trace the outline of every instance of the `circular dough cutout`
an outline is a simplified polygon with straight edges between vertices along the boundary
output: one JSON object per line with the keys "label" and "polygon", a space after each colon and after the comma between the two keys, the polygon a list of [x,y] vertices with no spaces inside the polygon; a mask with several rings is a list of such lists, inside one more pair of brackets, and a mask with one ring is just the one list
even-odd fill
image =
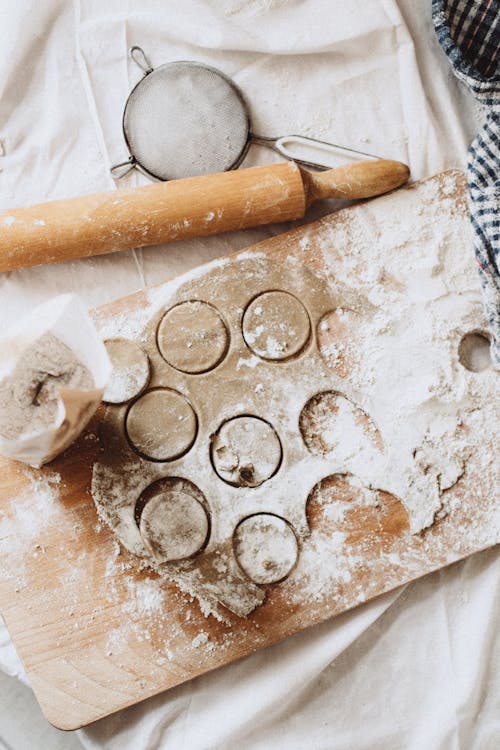
{"label": "circular dough cutout", "polygon": [[272,426],[264,420],[253,416],[239,416],[224,422],[212,439],[211,448],[211,456],[213,465],[218,476],[227,483],[239,487],[257,487],[276,473],[280,465],[282,457],[282,448],[279,438]]}
{"label": "circular dough cutout", "polygon": [[180,560],[194,556],[205,546],[209,532],[209,519],[206,511],[196,495],[202,495],[197,488],[182,480],[175,480],[159,486],[158,490],[146,503],[140,516],[139,527],[142,538],[157,559],[167,562]]}
{"label": "circular dough cutout", "polygon": [[176,391],[169,389],[155,389],[147,392],[138,398],[130,407],[126,417],[126,433],[133,448],[143,457],[155,461],[171,461],[185,454],[192,446],[195,440],[197,432],[197,417],[192,407],[185,397]]}
{"label": "circular dough cutout", "polygon": [[236,558],[241,568],[252,581],[258,584],[270,584],[278,582],[286,578],[294,567],[298,557],[298,545],[296,536],[290,524],[279,516],[266,513],[259,513],[243,519],[236,527],[233,538],[233,545]]}
{"label": "circular dough cutout", "polygon": [[138,344],[128,339],[118,338],[103,341],[112,365],[111,377],[102,399],[107,403],[116,404],[124,403],[140,394],[148,384],[150,376],[150,366],[148,356]]}
{"label": "circular dough cutout", "polygon": [[299,300],[291,294],[281,291],[269,291],[258,296],[249,304],[244,314],[242,327],[244,339],[247,345],[255,354],[264,359],[274,361],[283,361],[297,356],[306,346],[310,338],[311,328],[309,317],[305,308]]}
{"label": "circular dough cutout", "polygon": [[187,301],[179,304],[170,309],[163,317],[158,328],[157,340],[159,351],[166,362],[179,371],[190,374],[199,374],[215,368],[223,359],[227,351],[229,343],[229,335],[225,324],[219,312],[210,304],[200,301]]}

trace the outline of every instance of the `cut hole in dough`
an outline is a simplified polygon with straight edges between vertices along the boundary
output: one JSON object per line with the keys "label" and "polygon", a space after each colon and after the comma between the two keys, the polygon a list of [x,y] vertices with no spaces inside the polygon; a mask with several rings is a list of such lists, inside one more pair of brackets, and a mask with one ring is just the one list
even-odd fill
{"label": "cut hole in dough", "polygon": [[280,465],[282,456],[282,449],[280,441],[273,427],[263,419],[251,416],[239,416],[224,422],[212,439],[211,448],[211,454],[212,462],[216,472],[221,479],[234,486],[245,487],[257,487],[276,473]]}
{"label": "cut hole in dough", "polygon": [[298,545],[296,536],[290,524],[280,517],[273,514],[259,513],[248,517],[242,520],[235,529],[233,540],[235,556],[241,568],[252,581],[259,584],[270,584],[278,582],[287,577],[295,565],[298,557]]}
{"label": "cut hole in dough", "polygon": [[267,360],[280,361],[286,360],[298,355],[305,347],[310,338],[311,328],[309,317],[305,308],[297,298],[287,292],[279,291],[269,291],[258,296],[249,304],[244,314],[242,327],[244,340],[249,348],[260,357]]}
{"label": "cut hole in dough", "polygon": [[169,461],[184,455],[191,447],[195,440],[197,432],[197,418],[195,412],[186,398],[176,391],[169,389],[154,389],[139,397],[131,406],[126,417],[126,431],[132,447],[142,456],[153,461]]}
{"label": "cut hole in dough", "polygon": [[409,534],[410,529],[408,512],[401,500],[386,491],[366,486],[356,477],[350,474],[334,474],[326,477],[316,484],[309,495],[307,502],[307,519],[311,530],[320,529],[334,541],[337,531],[346,536],[338,536],[339,543],[363,545],[365,550],[375,543],[385,548],[393,543],[393,539]]}
{"label": "cut hole in dough", "polygon": [[[140,533],[146,544],[156,558],[164,562],[179,560],[191,557],[200,551],[206,544],[210,525],[207,513],[200,499],[203,497],[200,491],[188,481],[179,478],[158,482],[152,495],[146,501],[140,517],[139,525]],[[151,495],[151,488],[145,492]]]}
{"label": "cut hole in dough", "polygon": [[229,336],[225,323],[216,308],[206,302],[198,301],[187,301],[179,304],[170,309],[163,317],[158,328],[157,341],[159,350],[166,362],[179,371],[191,374],[199,374],[214,368],[221,362],[227,351],[229,343]]}
{"label": "cut hole in dough", "polygon": [[138,344],[128,339],[117,338],[106,340],[104,343],[112,364],[112,374],[108,385],[104,393],[103,400],[108,403],[119,404],[128,401],[141,393],[147,385],[150,377],[150,368],[148,356]]}
{"label": "cut hole in dough", "polygon": [[324,315],[317,328],[318,344],[320,354],[326,364],[330,368],[340,377],[345,378],[357,371],[359,366],[360,341],[364,341],[369,327],[367,323],[360,314],[350,309],[338,307]]}
{"label": "cut hole in dough", "polygon": [[458,356],[460,364],[469,371],[474,372],[480,372],[490,368],[492,366],[490,352],[490,340],[487,334],[480,331],[476,331],[465,334],[461,339],[458,350]]}
{"label": "cut hole in dough", "polygon": [[324,457],[335,452],[335,456],[339,459],[347,460],[356,457],[362,452],[381,452],[384,448],[382,438],[373,420],[360,408],[343,395],[335,391],[325,391],[314,396],[308,401],[302,410],[299,420],[299,428],[305,444],[308,449],[312,454]]}

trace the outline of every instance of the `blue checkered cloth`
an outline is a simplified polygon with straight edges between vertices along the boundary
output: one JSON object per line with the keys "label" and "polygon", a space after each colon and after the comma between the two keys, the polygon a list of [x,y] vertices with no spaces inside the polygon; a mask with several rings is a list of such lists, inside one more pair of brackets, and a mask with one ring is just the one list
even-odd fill
{"label": "blue checkered cloth", "polygon": [[498,0],[432,0],[433,21],[438,39],[452,66],[456,76],[467,84],[474,95],[483,106],[485,117],[482,128],[470,146],[468,157],[467,172],[470,210],[475,252],[478,263],[485,305],[492,332],[492,359],[495,366],[500,369],[500,5]]}

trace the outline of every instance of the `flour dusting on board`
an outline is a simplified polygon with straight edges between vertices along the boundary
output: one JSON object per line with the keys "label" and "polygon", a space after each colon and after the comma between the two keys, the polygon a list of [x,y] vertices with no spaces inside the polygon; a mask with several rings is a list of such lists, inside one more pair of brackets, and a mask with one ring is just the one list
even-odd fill
{"label": "flour dusting on board", "polygon": [[36,558],[45,553],[45,549],[40,540],[48,525],[54,522],[58,509],[59,490],[61,481],[60,475],[54,472],[47,473],[39,477],[27,469],[25,473],[28,481],[21,494],[17,493],[7,505],[9,513],[0,510],[0,541],[2,545],[2,550],[9,555],[9,569],[0,567],[0,574],[15,579],[16,587],[20,589],[26,585],[25,568],[25,560],[27,553]]}
{"label": "flour dusting on board", "polygon": [[[330,302],[297,359],[287,360],[293,328],[283,321],[276,337],[268,337],[263,355],[276,363],[269,367],[251,349],[262,332],[257,325],[240,348],[233,342],[228,356],[239,378],[223,392],[218,424],[238,413],[261,415],[278,431],[284,448],[284,467],[245,497],[244,510],[239,509],[243,495],[223,484],[206,463],[207,448],[201,440],[182,459],[182,470],[198,477],[212,515],[212,537],[198,569],[191,559],[166,565],[146,551],[133,515],[122,514],[127,491],[133,503],[163,477],[179,474],[181,464],[156,464],[138,459],[127,449],[115,467],[101,462],[94,470],[93,494],[104,521],[112,526],[126,547],[139,556],[138,567],[151,567],[199,600],[204,613],[224,617],[219,604],[238,614],[247,614],[264,600],[265,590],[246,577],[225,542],[242,516],[270,512],[288,521],[301,541],[297,566],[280,586],[291,602],[330,600],[333,609],[359,602],[380,591],[380,575],[385,580],[384,591],[400,582],[403,569],[407,579],[457,558],[471,547],[481,548],[499,539],[499,517],[490,515],[489,524],[466,523],[471,492],[477,492],[477,508],[485,501],[480,488],[498,486],[498,468],[495,463],[495,425],[498,421],[497,374],[487,365],[480,373],[466,368],[457,356],[464,335],[485,328],[465,209],[456,211],[457,173],[450,173],[438,182],[432,180],[365,204],[363,220],[348,210],[320,222],[320,230],[309,236],[307,226],[296,233],[304,263],[314,265],[321,256],[328,271]],[[281,285],[271,279],[268,255],[245,251],[232,260],[219,261],[150,291],[147,307],[101,321],[103,337],[126,336],[139,342],[155,358],[150,336],[165,310],[184,297],[205,299],[234,321],[243,319],[248,300],[228,282],[234,272],[249,296],[260,278],[260,292],[281,288],[316,310],[311,286],[322,285],[291,256],[282,267]],[[172,386],[187,394],[192,382],[171,372]],[[465,519],[458,533],[448,537],[445,519]],[[238,468],[238,449],[230,448],[230,473]],[[473,488],[465,502],[460,484],[464,477]],[[368,565],[373,574],[354,584],[360,569]],[[322,362],[309,362],[316,338]],[[270,570],[281,556],[278,548],[265,563]],[[218,402],[204,379],[205,399]],[[222,498],[233,498],[230,513]],[[476,439],[479,434],[482,440],[480,456]]]}

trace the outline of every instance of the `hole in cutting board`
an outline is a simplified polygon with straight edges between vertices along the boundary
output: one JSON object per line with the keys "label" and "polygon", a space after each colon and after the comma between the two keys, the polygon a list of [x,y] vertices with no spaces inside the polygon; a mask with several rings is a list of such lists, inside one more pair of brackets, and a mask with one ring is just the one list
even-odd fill
{"label": "hole in cutting board", "polygon": [[213,467],[218,476],[225,482],[236,487],[257,487],[274,475],[279,469],[282,458],[282,448],[280,440],[276,432],[270,423],[258,417],[247,415],[240,415],[224,422],[211,438],[210,455]]}
{"label": "hole in cutting board", "polygon": [[459,344],[458,351],[458,358],[461,365],[466,369],[472,372],[481,372],[491,367],[490,344],[490,337],[486,332],[480,331],[475,331],[467,333],[463,336]]}

